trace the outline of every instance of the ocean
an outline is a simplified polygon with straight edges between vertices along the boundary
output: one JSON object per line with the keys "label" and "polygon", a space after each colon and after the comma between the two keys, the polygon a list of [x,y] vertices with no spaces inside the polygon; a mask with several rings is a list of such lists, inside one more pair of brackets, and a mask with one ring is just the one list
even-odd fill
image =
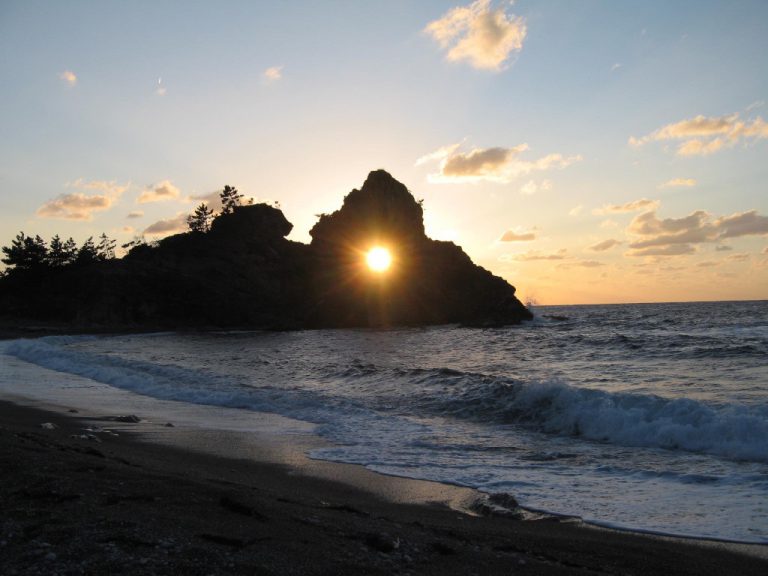
{"label": "ocean", "polygon": [[125,409],[125,393],[138,398],[240,408],[257,421],[260,413],[270,412],[308,423],[309,429],[330,442],[309,454],[313,458],[360,464],[382,473],[445,482],[514,496],[526,509],[581,518],[603,526],[703,538],[768,543],[768,301],[536,307],[534,321],[507,328],[471,329],[454,326],[381,330],[326,330],[283,332],[166,333],[141,335],[48,337],[0,342],[0,392],[63,402],[86,402],[121,389],[119,412]]}

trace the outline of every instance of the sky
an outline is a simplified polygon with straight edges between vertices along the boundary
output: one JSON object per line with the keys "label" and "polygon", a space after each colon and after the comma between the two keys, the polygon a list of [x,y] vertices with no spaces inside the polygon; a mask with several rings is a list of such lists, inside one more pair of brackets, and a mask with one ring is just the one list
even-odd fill
{"label": "sky", "polygon": [[19,231],[49,239],[55,234],[81,241],[104,232],[124,244],[140,234],[151,240],[185,230],[185,216],[228,184],[259,202],[277,202],[294,228],[289,239],[307,243],[318,214],[336,211],[347,193],[361,186],[370,170],[384,168],[424,201],[427,235],[459,244],[474,261],[515,285],[522,300],[543,304],[768,299],[768,141],[768,1],[475,0],[340,0],[273,2],[70,1],[0,0],[0,245],[7,246]]}

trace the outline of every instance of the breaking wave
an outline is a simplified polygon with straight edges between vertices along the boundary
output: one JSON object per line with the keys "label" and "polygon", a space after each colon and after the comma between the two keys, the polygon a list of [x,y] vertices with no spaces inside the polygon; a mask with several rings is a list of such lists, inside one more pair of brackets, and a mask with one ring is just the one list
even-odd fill
{"label": "breaking wave", "polygon": [[[605,391],[578,387],[556,380],[524,382],[449,369],[380,368],[371,364],[354,364],[315,367],[317,381],[334,381],[331,388],[316,387],[256,385],[250,377],[138,360],[66,348],[84,338],[51,337],[32,340],[15,340],[5,344],[5,353],[47,368],[86,377],[112,386],[161,399],[274,412],[320,424],[344,426],[345,418],[380,418],[385,415],[445,418],[515,426],[544,433],[624,446],[656,448],[714,455],[735,460],[768,462],[768,407],[725,402],[717,403],[685,398],[670,399],[650,394]],[[346,383],[355,382],[355,397],[341,395]]]}

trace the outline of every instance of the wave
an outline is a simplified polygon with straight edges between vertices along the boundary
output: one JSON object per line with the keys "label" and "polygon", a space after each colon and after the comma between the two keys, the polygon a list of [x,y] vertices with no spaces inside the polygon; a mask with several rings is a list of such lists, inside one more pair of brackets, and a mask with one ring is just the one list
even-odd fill
{"label": "wave", "polygon": [[551,434],[584,438],[589,440],[634,447],[648,447],[710,454],[737,460],[768,462],[768,408],[734,403],[712,404],[688,398],[671,399],[649,394],[639,394],[579,388],[558,380],[519,382],[504,379],[475,375],[451,395],[428,403],[447,416],[501,424],[511,424]]}
{"label": "wave", "polygon": [[[631,447],[646,447],[709,454],[736,460],[768,462],[768,406],[719,403],[715,404],[688,398],[671,399],[653,395],[580,388],[558,380],[524,382],[446,368],[427,369],[382,368],[362,361],[316,368],[316,376],[334,381],[336,389],[302,388],[297,385],[274,386],[267,384],[255,386],[252,372],[248,377],[223,374],[214,370],[193,369],[66,348],[84,338],[53,338],[7,341],[4,352],[49,369],[80,375],[109,385],[162,399],[273,412],[340,429],[374,419],[405,417],[439,417],[501,425],[518,426],[528,430]],[[354,389],[355,397],[345,396],[345,391]]]}

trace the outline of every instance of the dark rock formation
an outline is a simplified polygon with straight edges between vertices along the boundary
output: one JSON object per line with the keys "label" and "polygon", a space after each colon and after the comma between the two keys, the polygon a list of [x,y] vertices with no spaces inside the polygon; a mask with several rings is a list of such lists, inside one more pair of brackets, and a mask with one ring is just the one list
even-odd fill
{"label": "dark rock formation", "polygon": [[[347,195],[341,209],[329,215],[323,215],[311,231],[313,306],[309,311],[308,323],[313,326],[372,326],[459,323],[474,325],[497,325],[514,323],[531,318],[531,314],[515,297],[515,288],[474,263],[456,244],[428,239],[424,231],[422,207],[404,186],[385,171],[379,170],[370,173],[362,188]],[[383,274],[371,272],[365,264],[365,254],[373,246],[384,246],[393,254],[392,268]]]}
{"label": "dark rock formation", "polygon": [[[508,324],[531,318],[530,312],[515,298],[515,288],[472,262],[454,243],[434,241],[425,236],[422,209],[405,186],[383,171],[372,172],[361,189],[348,194],[340,210],[321,217],[311,232],[310,246],[285,239],[293,228],[280,210],[264,204],[241,206],[215,219],[209,232],[190,232],[167,237],[154,246],[139,245],[123,258],[56,270],[12,271],[0,280],[0,302],[7,315],[101,326],[160,328],[244,327],[275,328],[382,326],[458,323],[481,326]],[[365,266],[365,253],[373,246],[387,246],[393,255],[393,265],[386,273],[374,273]]]}

